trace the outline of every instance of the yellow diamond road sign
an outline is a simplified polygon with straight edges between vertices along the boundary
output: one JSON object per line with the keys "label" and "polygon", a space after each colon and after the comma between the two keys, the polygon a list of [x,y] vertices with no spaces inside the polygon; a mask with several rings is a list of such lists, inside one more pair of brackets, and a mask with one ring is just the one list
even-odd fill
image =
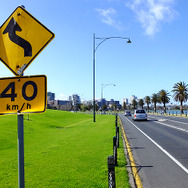
{"label": "yellow diamond road sign", "polygon": [[0,78],[0,105],[0,115],[7,114],[28,113],[35,113],[44,112],[46,108],[47,94],[47,84],[47,79],[45,75],[39,75],[37,76],[28,76],[18,77]]}
{"label": "yellow diamond road sign", "polygon": [[4,23],[0,28],[0,60],[17,76],[21,75],[23,72],[34,59],[44,48],[54,37],[54,34],[22,7],[18,7],[10,16]]}

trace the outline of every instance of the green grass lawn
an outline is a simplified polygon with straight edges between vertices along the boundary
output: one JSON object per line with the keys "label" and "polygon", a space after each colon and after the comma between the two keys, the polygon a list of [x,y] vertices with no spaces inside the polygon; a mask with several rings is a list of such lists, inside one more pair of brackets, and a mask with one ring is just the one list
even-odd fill
{"label": "green grass lawn", "polygon": [[[25,187],[50,187],[54,188],[59,187],[68,188],[77,187],[84,188],[82,187],[95,188],[99,187],[104,188],[108,187],[107,168],[107,157],[113,154],[113,136],[115,136],[115,116],[109,115],[97,115],[96,123],[92,122],[92,115],[51,110],[47,110],[44,114],[35,114],[29,115],[29,120],[27,120],[27,115],[25,115],[24,126],[24,137],[25,159]],[[0,116],[0,187],[17,187],[18,185],[17,143],[17,116],[13,115],[8,116]],[[118,148],[118,167],[116,167],[116,187],[129,187],[127,174],[125,166],[125,159],[123,149],[122,140],[120,140],[120,148]]]}

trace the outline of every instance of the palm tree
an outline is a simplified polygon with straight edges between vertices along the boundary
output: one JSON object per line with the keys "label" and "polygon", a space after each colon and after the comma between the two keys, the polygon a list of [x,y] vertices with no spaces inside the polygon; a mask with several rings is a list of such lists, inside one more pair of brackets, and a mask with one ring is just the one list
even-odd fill
{"label": "palm tree", "polygon": [[151,102],[151,100],[149,96],[146,96],[145,99],[146,105],[147,103],[147,110],[149,113],[149,105]]}
{"label": "palm tree", "polygon": [[132,101],[133,109],[136,109],[137,106],[137,102],[134,98]]}
{"label": "palm tree", "polygon": [[163,103],[164,113],[166,113],[166,108],[165,104],[170,102],[170,100],[169,96],[170,96],[169,92],[168,92],[163,89],[161,90],[160,90],[158,94],[160,103]]}
{"label": "palm tree", "polygon": [[125,100],[123,103],[123,109],[124,111],[127,107]]}
{"label": "palm tree", "polygon": [[156,104],[161,101],[159,101],[159,97],[158,94],[154,93],[151,98],[151,101],[154,105],[154,111],[156,114]]}
{"label": "palm tree", "polygon": [[138,103],[140,107],[141,106],[143,110],[144,100],[142,99],[140,99]]}
{"label": "palm tree", "polygon": [[175,94],[173,96],[175,101],[179,101],[180,102],[180,106],[181,114],[183,114],[183,102],[186,102],[188,98],[188,84],[187,84],[183,82],[179,82],[175,84],[174,84],[172,92]]}

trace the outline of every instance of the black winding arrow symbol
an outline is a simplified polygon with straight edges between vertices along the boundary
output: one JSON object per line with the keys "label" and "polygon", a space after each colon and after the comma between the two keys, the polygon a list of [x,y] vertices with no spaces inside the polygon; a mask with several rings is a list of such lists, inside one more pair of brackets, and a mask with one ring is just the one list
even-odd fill
{"label": "black winding arrow symbol", "polygon": [[27,56],[32,56],[32,47],[30,43],[22,38],[20,36],[16,35],[16,31],[22,31],[21,27],[18,24],[13,17],[12,17],[10,21],[5,29],[3,33],[4,34],[8,33],[9,38],[11,41],[24,49],[24,57]]}

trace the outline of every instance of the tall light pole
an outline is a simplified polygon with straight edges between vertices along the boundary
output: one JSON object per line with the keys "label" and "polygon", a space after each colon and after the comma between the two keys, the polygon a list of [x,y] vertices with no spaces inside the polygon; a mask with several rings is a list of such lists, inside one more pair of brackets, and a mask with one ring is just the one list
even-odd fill
{"label": "tall light pole", "polygon": [[[127,40],[127,43],[131,43],[131,42],[130,38],[126,37],[109,37],[103,38],[95,37],[95,34],[93,34],[93,122],[97,121],[95,119],[95,66],[96,68],[95,63],[95,55],[96,51],[101,44],[107,40],[112,39],[120,39]],[[100,43],[96,45],[95,42],[96,40],[100,40]]]}

